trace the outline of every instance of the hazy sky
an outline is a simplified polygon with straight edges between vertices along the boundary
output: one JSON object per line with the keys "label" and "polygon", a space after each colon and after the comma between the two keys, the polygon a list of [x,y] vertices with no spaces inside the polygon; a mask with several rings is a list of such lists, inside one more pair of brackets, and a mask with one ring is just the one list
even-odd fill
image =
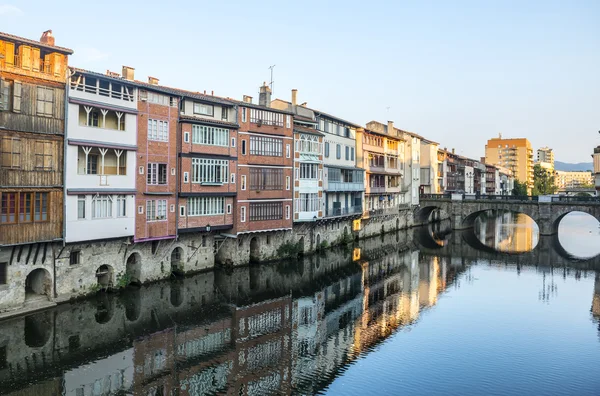
{"label": "hazy sky", "polygon": [[529,138],[535,148],[547,145],[555,149],[557,159],[569,162],[590,162],[592,148],[600,144],[600,0],[576,0],[378,1],[176,1],[78,1],[0,0],[0,30],[37,40],[43,30],[53,29],[57,44],[75,50],[69,64],[101,72],[107,69],[120,72],[122,64],[135,67],[136,79],[145,80],[150,75],[159,78],[161,84],[237,98],[246,93],[258,100],[258,87],[270,78],[268,67],[274,64],[274,96],[289,100],[291,88],[299,89],[299,101],[362,125],[371,120],[393,120],[398,127],[416,132],[475,159],[483,155],[486,139],[498,135]]}

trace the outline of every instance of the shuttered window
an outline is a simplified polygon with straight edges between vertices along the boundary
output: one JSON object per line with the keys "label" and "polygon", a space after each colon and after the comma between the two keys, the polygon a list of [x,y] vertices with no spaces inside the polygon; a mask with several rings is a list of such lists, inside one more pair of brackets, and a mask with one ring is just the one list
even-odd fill
{"label": "shuttered window", "polygon": [[3,137],[1,140],[0,162],[0,166],[6,168],[20,168],[21,142],[19,138],[9,137]]}
{"label": "shuttered window", "polygon": [[52,142],[35,141],[35,168],[38,170],[53,170],[52,161]]}
{"label": "shuttered window", "polygon": [[13,82],[8,80],[0,79],[0,111],[6,111],[10,110],[10,105],[12,101],[11,99]]}
{"label": "shuttered window", "polygon": [[53,116],[54,98],[54,89],[45,87],[41,87],[37,86],[37,94],[36,111],[37,115],[50,117]]}

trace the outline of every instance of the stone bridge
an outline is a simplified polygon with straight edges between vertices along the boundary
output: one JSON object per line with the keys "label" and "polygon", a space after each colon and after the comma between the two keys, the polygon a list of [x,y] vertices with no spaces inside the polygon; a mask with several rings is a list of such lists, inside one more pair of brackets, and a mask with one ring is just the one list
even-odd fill
{"label": "stone bridge", "polygon": [[432,216],[438,219],[448,217],[451,221],[451,227],[455,230],[468,229],[473,227],[476,219],[483,213],[490,210],[508,211],[522,213],[530,217],[538,225],[540,235],[557,235],[560,222],[564,216],[572,212],[583,212],[591,215],[600,221],[600,197],[580,197],[576,196],[546,197],[529,196],[523,197],[507,196],[467,196],[460,194],[453,194],[452,196],[436,194],[423,194],[420,200],[420,205],[414,212],[415,225],[430,223]]}
{"label": "stone bridge", "polygon": [[600,270],[600,255],[590,258],[577,258],[568,253],[561,245],[557,234],[549,236],[540,236],[537,244],[531,251],[523,252],[505,252],[499,251],[482,243],[472,230],[453,231],[449,228],[438,223],[423,227],[417,227],[413,229],[413,243],[422,254],[455,258],[460,258],[468,260],[481,260],[526,266],[530,266],[572,268],[586,270]]}

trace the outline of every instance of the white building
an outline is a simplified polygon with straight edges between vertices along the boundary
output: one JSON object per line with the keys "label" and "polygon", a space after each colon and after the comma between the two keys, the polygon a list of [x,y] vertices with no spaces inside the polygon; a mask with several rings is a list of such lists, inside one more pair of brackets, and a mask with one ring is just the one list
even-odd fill
{"label": "white building", "polygon": [[442,175],[438,173],[438,153],[439,143],[434,142],[421,137],[420,144],[420,193],[433,194],[440,192],[439,187]]}
{"label": "white building", "polygon": [[68,92],[68,115],[65,145],[65,242],[72,242],[133,236],[135,228],[134,197],[136,189],[137,105],[135,87],[119,77],[90,72],[72,68]]}

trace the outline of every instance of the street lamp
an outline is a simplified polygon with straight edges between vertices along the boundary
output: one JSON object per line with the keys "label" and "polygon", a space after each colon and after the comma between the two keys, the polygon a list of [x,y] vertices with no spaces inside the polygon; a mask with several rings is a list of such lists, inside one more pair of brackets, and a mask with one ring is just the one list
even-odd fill
{"label": "street lamp", "polygon": [[211,228],[210,224],[207,224],[206,229],[207,232],[210,232]]}

